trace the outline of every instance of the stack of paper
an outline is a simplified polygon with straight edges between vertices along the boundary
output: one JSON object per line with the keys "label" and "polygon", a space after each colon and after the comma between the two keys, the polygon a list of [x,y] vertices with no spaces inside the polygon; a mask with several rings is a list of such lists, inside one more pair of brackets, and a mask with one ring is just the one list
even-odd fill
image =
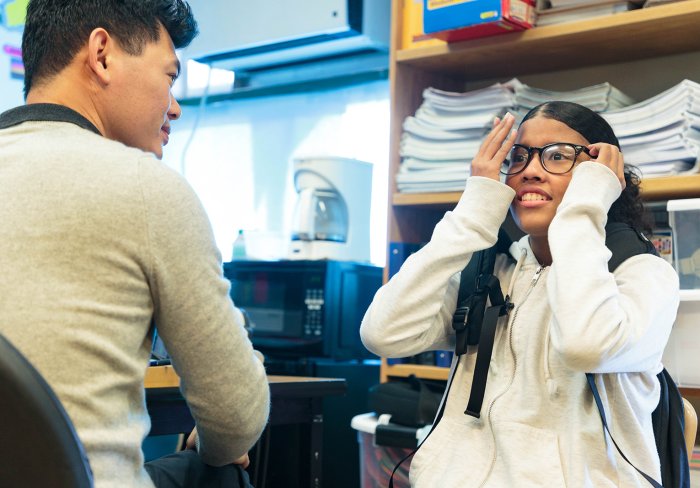
{"label": "stack of paper", "polygon": [[[549,8],[565,8],[584,7],[594,5],[607,4],[617,0],[537,0],[537,10],[543,10]],[[643,3],[643,0],[628,0],[634,3]]]}
{"label": "stack of paper", "polygon": [[656,96],[631,106],[602,114],[611,125],[619,139],[626,163],[638,166],[644,177],[663,176],[698,172],[698,156],[700,156],[700,84],[689,80],[685,80],[677,85]]}
{"label": "stack of paper", "polygon": [[506,83],[492,85],[483,89],[462,93],[455,93],[429,88],[423,92],[424,101],[415,114],[404,121],[400,152],[402,163],[396,177],[398,191],[411,193],[462,191],[469,173],[470,165],[479,148],[484,137],[491,129],[494,117],[504,115],[506,110],[516,116],[517,123],[530,108],[547,101],[562,100],[576,102],[598,111],[621,108],[633,103],[631,99],[608,83],[601,84],[567,92],[561,92],[532,88],[514,79]]}
{"label": "stack of paper", "polygon": [[521,84],[515,88],[516,102],[522,115],[532,108],[542,103],[554,100],[574,102],[583,105],[596,112],[601,112],[623,108],[633,104],[634,100],[607,82],[569,91],[555,91],[536,88]]}
{"label": "stack of paper", "polygon": [[640,1],[617,0],[589,0],[572,2],[570,1],[561,1],[551,0],[549,8],[539,8],[536,10],[537,16],[536,26],[541,26],[573,21],[617,13],[638,8],[641,6]]}
{"label": "stack of paper", "polygon": [[520,83],[516,80],[506,83],[498,83],[483,89],[462,93],[447,92],[433,88],[426,89],[423,94],[424,100],[414,116],[408,118],[404,121],[400,152],[403,159],[397,178],[397,186],[400,192],[442,192],[463,190],[469,173],[470,164],[477,152],[484,136],[490,128],[495,117],[504,115],[507,110],[513,111],[515,105],[514,86]]}

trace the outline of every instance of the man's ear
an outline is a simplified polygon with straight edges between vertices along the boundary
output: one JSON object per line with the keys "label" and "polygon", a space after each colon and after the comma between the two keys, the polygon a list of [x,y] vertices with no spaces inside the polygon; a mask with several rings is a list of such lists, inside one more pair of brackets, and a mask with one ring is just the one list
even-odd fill
{"label": "man's ear", "polygon": [[102,84],[107,85],[111,82],[110,68],[114,53],[115,41],[104,28],[96,28],[91,32],[88,43],[88,67]]}

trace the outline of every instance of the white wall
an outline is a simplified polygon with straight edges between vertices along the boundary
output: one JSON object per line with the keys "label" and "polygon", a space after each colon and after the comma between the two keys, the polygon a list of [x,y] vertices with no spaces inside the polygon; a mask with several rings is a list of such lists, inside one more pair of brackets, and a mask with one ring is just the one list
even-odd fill
{"label": "white wall", "polygon": [[[371,261],[384,266],[386,251],[386,214],[389,141],[389,81],[377,81],[352,86],[308,93],[222,102],[201,107],[185,107],[182,119],[174,124],[170,143],[165,149],[164,162],[184,173],[202,199],[213,225],[217,241],[225,261],[230,258],[232,243],[239,229],[268,238],[268,242],[286,242],[295,198],[291,175],[291,160],[294,155],[322,154],[360,159],[374,164],[371,229]],[[18,58],[15,53],[21,46],[21,29],[8,27],[0,21],[0,112],[23,104],[23,80],[12,77],[13,63],[16,71]],[[264,250],[272,257],[281,250],[271,247]],[[0,1],[0,13],[11,2]]]}
{"label": "white wall", "polygon": [[[15,53],[21,46],[21,30],[6,27],[5,23],[0,23],[0,113],[24,103],[22,92],[23,86],[23,79],[16,79],[12,77],[13,61],[16,67],[19,60]],[[1,4],[0,9],[5,8]]]}
{"label": "white wall", "polygon": [[314,92],[221,102],[201,107],[184,107],[182,119],[174,124],[170,143],[165,149],[164,162],[184,173],[204,203],[213,225],[217,241],[225,261],[230,258],[232,243],[239,229],[274,237],[287,241],[296,194],[292,186],[291,160],[294,155],[329,154],[363,160],[374,164],[372,199],[371,237],[371,261],[383,267],[386,253],[386,214],[389,141],[389,82],[385,80]]}

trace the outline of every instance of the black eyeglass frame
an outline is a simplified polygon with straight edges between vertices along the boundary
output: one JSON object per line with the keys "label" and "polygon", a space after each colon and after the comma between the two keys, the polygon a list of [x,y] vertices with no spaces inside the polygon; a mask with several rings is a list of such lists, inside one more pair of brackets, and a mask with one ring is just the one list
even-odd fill
{"label": "black eyeglass frame", "polygon": [[[583,152],[590,156],[591,156],[589,149],[586,146],[563,142],[555,142],[541,147],[527,146],[520,144],[514,144],[510,151],[517,147],[527,150],[528,154],[528,158],[524,166],[518,171],[513,173],[505,172],[501,168],[500,173],[510,177],[521,173],[529,166],[533,159],[534,153],[535,150],[538,154],[541,166],[547,173],[559,175],[568,173],[573,169],[580,154]],[[549,170],[543,160],[542,157],[544,151],[549,148],[558,145],[567,145],[573,147],[575,151],[575,157],[574,157],[570,168],[562,172],[554,172]],[[507,159],[504,164],[510,164]]]}

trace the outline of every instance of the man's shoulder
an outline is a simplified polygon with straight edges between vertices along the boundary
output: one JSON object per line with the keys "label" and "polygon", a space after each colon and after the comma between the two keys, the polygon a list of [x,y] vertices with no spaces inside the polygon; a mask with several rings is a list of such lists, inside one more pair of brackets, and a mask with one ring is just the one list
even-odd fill
{"label": "man's shoulder", "polygon": [[[16,130],[26,137],[28,152],[39,151],[43,148],[50,148],[51,153],[59,157],[72,158],[80,158],[85,157],[96,160],[116,159],[137,161],[142,158],[151,158],[156,160],[154,155],[113,140],[71,123],[59,121],[29,121],[9,130]],[[36,144],[37,140],[41,140],[42,144]]]}

